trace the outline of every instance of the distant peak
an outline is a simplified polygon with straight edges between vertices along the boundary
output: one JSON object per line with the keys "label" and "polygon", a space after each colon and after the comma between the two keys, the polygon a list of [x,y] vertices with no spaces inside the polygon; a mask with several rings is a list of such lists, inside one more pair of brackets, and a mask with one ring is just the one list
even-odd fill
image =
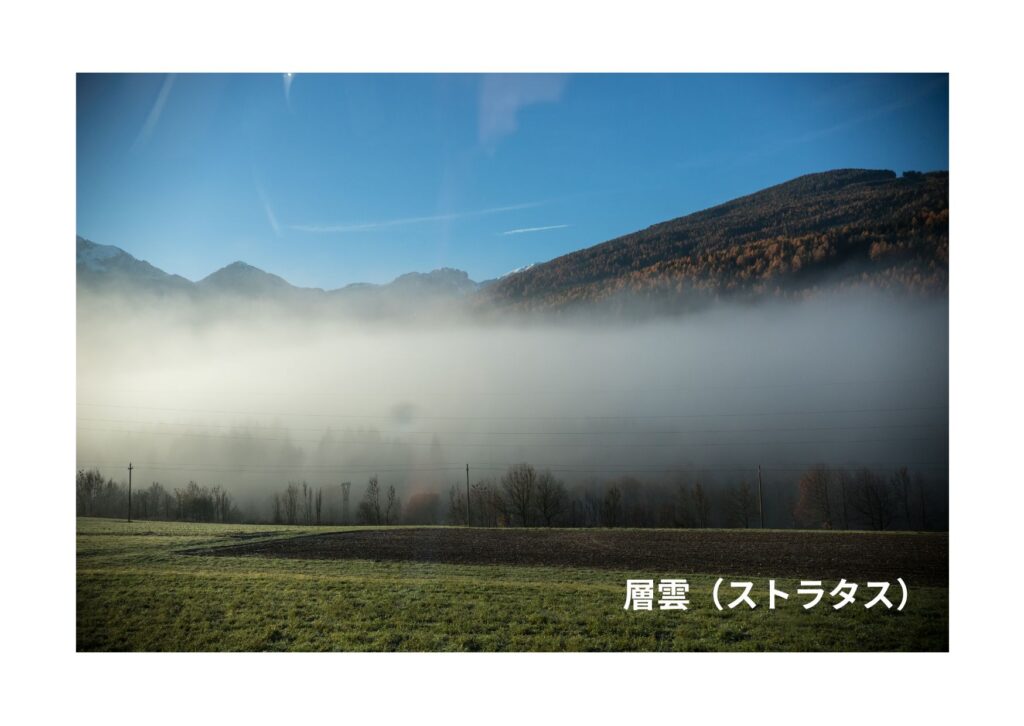
{"label": "distant peak", "polygon": [[281,290],[293,287],[288,282],[278,276],[251,265],[239,259],[221,268],[199,281],[200,285],[206,287],[216,287],[237,292],[260,293],[275,289]]}
{"label": "distant peak", "polygon": [[228,276],[233,277],[240,275],[249,276],[260,276],[277,277],[270,273],[240,260],[238,260],[222,267],[209,275],[208,278],[219,278]]}
{"label": "distant peak", "polygon": [[99,245],[78,235],[76,239],[76,256],[78,265],[94,271],[105,271],[111,263],[120,258],[135,261],[132,257],[119,248],[111,245]]}
{"label": "distant peak", "polygon": [[428,272],[413,272],[405,273],[396,278],[395,281],[404,279],[429,278],[443,278],[447,277],[460,278],[468,278],[468,272],[456,268],[446,267],[437,268]]}

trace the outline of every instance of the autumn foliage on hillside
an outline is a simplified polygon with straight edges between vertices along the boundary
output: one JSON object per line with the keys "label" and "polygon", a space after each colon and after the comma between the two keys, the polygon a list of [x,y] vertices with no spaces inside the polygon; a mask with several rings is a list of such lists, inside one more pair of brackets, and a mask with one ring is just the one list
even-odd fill
{"label": "autumn foliage on hillside", "polygon": [[948,283],[948,172],[906,173],[900,178],[892,171],[847,169],[809,175],[712,208],[650,227],[506,277],[489,286],[484,294],[491,305],[522,310],[565,309],[586,304],[642,301],[669,306],[696,304],[716,299],[806,296],[824,288],[868,286],[900,293],[946,294]]}

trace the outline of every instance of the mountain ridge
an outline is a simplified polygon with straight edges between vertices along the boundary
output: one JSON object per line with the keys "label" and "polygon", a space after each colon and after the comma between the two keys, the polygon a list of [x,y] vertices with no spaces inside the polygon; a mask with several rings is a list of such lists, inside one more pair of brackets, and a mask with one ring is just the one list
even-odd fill
{"label": "mountain ridge", "polygon": [[[77,234],[76,239],[79,282],[84,277],[124,272],[134,273],[141,278],[157,280],[167,278],[172,278],[196,289],[206,288],[211,289],[218,288],[240,292],[252,292],[254,288],[270,287],[327,294],[343,293],[350,290],[388,287],[392,285],[409,286],[426,280],[457,287],[476,287],[481,284],[470,279],[467,272],[456,268],[442,267],[426,272],[415,271],[404,273],[386,283],[353,282],[336,288],[305,287],[294,285],[283,278],[241,260],[230,263],[195,281],[165,271],[143,260],[136,258],[122,248],[111,245],[101,245]],[[105,264],[105,260],[115,260],[114,264]]]}
{"label": "mountain ridge", "polygon": [[944,292],[948,285],[948,172],[905,172],[901,178],[889,170],[841,169],[810,174],[550,260],[497,280],[486,290],[487,304],[514,310],[558,310],[600,303],[625,303],[638,300],[661,306],[700,304],[724,297],[786,296],[811,291],[818,286],[851,286],[857,284],[920,292]]}
{"label": "mountain ridge", "polygon": [[465,271],[449,268],[406,273],[385,284],[353,283],[336,289],[303,288],[242,261],[230,263],[195,283],[168,273],[117,248],[77,237],[79,287],[95,288],[111,282],[143,290],[275,300],[343,301],[364,313],[411,308],[421,299],[467,301],[473,310],[556,311],[607,304],[622,307],[639,301],[663,309],[687,308],[727,297],[749,299],[806,295],[824,287],[863,285],[908,292],[945,293],[948,287],[948,172],[906,172],[900,177],[890,170],[840,169],[803,176],[540,263],[533,263],[494,279],[475,283]]}

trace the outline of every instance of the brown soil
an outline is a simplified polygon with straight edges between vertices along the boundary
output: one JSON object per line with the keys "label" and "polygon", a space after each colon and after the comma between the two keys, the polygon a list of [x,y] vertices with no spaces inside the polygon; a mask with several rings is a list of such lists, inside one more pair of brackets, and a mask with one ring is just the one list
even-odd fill
{"label": "brown soil", "polygon": [[944,585],[948,583],[948,533],[888,533],[722,530],[650,530],[397,528],[324,534],[246,543],[204,550],[202,554],[228,556],[259,556],[304,559],[356,559],[433,562],[460,564],[531,565],[604,568],[635,571],[637,576],[654,573],[741,575],[811,579],[845,579],[862,582],[874,578],[891,581],[900,576],[910,584]]}

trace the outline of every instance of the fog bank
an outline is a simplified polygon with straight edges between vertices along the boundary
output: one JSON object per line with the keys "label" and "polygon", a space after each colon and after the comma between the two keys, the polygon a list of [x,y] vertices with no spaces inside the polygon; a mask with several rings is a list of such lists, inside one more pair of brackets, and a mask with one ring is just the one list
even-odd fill
{"label": "fog bank", "polygon": [[948,302],[848,295],[750,307],[724,306],[696,314],[641,323],[479,323],[440,320],[414,326],[265,311],[254,314],[176,310],[172,304],[132,308],[79,299],[77,464],[121,480],[131,460],[137,485],[158,481],[171,489],[191,481],[227,487],[242,506],[265,507],[268,495],[294,480],[329,489],[350,480],[355,502],[371,474],[406,496],[422,490],[446,492],[453,483],[464,486],[467,463],[473,480],[498,477],[511,464],[526,461],[572,484],[628,476],[657,483],[687,477],[722,482],[754,477],[759,464],[768,478],[791,479],[813,464],[891,469],[899,465],[945,478],[947,457]]}

